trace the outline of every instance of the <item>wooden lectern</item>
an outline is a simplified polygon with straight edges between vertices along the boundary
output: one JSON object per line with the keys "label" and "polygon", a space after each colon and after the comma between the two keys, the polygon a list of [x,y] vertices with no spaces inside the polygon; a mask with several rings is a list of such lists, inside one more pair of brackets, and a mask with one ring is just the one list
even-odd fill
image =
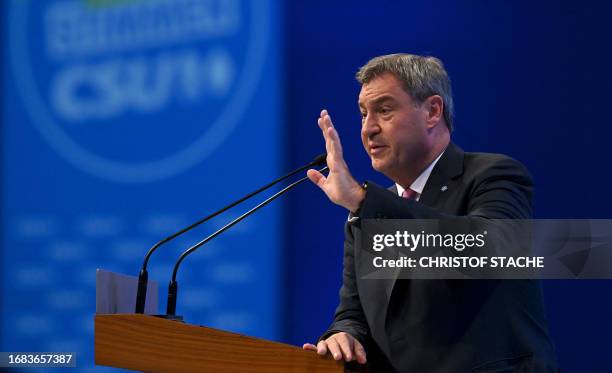
{"label": "wooden lectern", "polygon": [[[95,318],[95,364],[146,372],[264,372],[268,373],[303,372],[339,373],[345,372],[344,363],[335,361],[328,357],[319,356],[313,351],[306,351],[294,346],[278,343],[205,327],[191,325],[181,322],[140,314],[97,314]],[[346,369],[347,372],[360,370]]]}

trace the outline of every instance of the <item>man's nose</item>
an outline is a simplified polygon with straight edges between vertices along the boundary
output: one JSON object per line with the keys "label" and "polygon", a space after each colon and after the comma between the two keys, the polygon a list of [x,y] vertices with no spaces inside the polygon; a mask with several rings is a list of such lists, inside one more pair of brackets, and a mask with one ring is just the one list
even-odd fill
{"label": "man's nose", "polygon": [[362,128],[362,133],[367,137],[371,137],[376,134],[380,132],[380,127],[377,120],[375,115],[371,115],[369,114],[363,119]]}

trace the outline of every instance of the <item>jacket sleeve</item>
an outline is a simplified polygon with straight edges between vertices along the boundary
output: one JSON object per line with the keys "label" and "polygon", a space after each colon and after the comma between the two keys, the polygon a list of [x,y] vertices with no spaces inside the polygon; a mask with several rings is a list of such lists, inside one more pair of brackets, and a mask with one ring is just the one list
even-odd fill
{"label": "jacket sleeve", "polygon": [[318,340],[326,339],[333,334],[340,332],[346,332],[359,340],[364,347],[368,344],[369,334],[369,329],[360,302],[355,274],[354,251],[354,238],[351,224],[347,222],[344,229],[345,233],[343,267],[343,281],[339,293],[340,302],[336,310],[333,323],[330,327]]}

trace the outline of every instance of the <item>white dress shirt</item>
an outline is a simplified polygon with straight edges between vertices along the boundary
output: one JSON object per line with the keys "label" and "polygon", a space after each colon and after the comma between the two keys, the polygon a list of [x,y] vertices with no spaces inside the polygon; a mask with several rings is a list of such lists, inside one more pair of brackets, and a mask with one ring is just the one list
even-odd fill
{"label": "white dress shirt", "polygon": [[[414,181],[410,186],[410,189],[417,193],[416,200],[419,200],[428,179],[434,167],[444,153],[444,150]],[[402,186],[396,183],[396,186],[398,191],[398,195],[401,196],[405,190]]]}
{"label": "white dress shirt", "polygon": [[[423,190],[430,175],[434,167],[439,160],[441,158],[445,151],[444,151],[423,171],[411,185],[410,188],[417,193],[416,200],[419,200]],[[350,212],[347,220],[349,223],[353,223],[357,221],[360,217],[355,216]],[[398,195],[401,197],[405,189],[400,185],[396,183],[396,186],[398,191]]]}

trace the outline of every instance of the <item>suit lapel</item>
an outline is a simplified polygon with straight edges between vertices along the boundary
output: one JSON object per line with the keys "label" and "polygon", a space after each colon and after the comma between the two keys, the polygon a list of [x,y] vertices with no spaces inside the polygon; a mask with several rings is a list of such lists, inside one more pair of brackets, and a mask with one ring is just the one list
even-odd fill
{"label": "suit lapel", "polygon": [[[434,167],[427,181],[418,202],[431,207],[441,207],[446,199],[443,195],[450,195],[453,187],[456,185],[456,180],[463,172],[464,153],[462,149],[455,145],[451,142],[438,162]],[[398,277],[402,268],[394,268],[394,275],[388,280],[384,280],[385,293],[387,302],[384,309],[385,315]],[[399,193],[395,184],[389,189],[397,194]]]}
{"label": "suit lapel", "polygon": [[[450,195],[454,185],[456,185],[458,178],[463,172],[463,168],[464,152],[458,147],[451,142],[438,162],[434,167],[419,199],[419,203],[432,207],[440,207],[446,198],[442,193]],[[371,330],[375,333],[385,330],[386,320],[387,313],[393,290],[399,274],[399,267],[393,275],[385,279],[367,280],[360,284],[361,290],[365,294],[369,294],[369,303],[376,306],[364,308],[364,309],[371,325]],[[386,339],[382,333],[377,340],[382,350],[390,354],[389,346]],[[388,189],[397,195],[399,193],[395,184]],[[372,258],[356,258],[356,260],[367,260],[369,264]],[[447,187],[444,191],[440,190],[445,186]]]}
{"label": "suit lapel", "polygon": [[419,199],[419,202],[430,207],[437,207],[441,205],[441,195],[446,194],[448,195],[452,188],[452,180],[455,179],[463,173],[463,168],[464,154],[463,150],[451,142],[438,162],[434,167],[426,183],[422,194]]}

